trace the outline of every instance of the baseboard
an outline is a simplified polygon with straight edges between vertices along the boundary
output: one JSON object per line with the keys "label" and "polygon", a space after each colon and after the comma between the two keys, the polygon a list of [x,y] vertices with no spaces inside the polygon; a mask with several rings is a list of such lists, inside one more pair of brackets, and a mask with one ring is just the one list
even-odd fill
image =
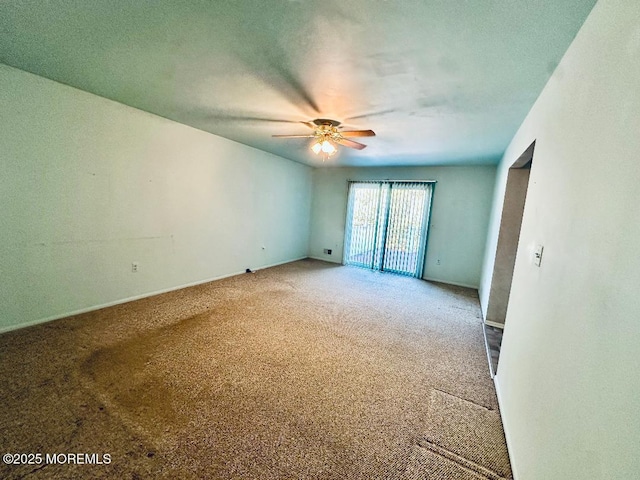
{"label": "baseboard", "polygon": [[488,367],[491,378],[494,379],[495,377],[496,372],[494,372],[492,360],[491,356],[491,352],[489,346],[488,338],[487,337],[486,330],[483,326],[483,335],[485,347],[486,357],[487,355]]}
{"label": "baseboard", "polygon": [[435,282],[439,283],[443,283],[449,285],[457,286],[466,288],[470,288],[475,290],[479,290],[477,285],[473,285],[455,282],[453,282],[446,280],[439,279],[431,277],[422,277],[423,280]]}
{"label": "baseboard", "polygon": [[[245,270],[222,275],[177,286],[137,295],[89,307],[47,317],[4,327],[0,327],[0,334],[45,323],[72,316],[86,313],[121,304],[166,293],[191,287],[234,276],[244,274]],[[259,267],[253,271],[261,270],[305,259],[308,256],[304,256],[295,259],[283,261]]]}
{"label": "baseboard", "polygon": [[512,444],[510,431],[509,424],[504,414],[504,405],[499,381],[499,377],[496,375],[493,379],[495,389],[498,402],[501,420],[503,425],[503,429],[505,434],[505,438],[507,446],[507,451],[509,452],[509,456],[513,477],[513,479],[516,480],[519,478],[516,467],[513,461],[513,456],[511,455],[513,442]]}
{"label": "baseboard", "polygon": [[484,323],[489,326],[490,326],[504,330],[504,326],[505,326],[503,323],[499,323],[487,320],[484,320]]}
{"label": "baseboard", "polygon": [[305,258],[308,258],[323,261],[329,262],[331,263],[342,264],[342,262],[331,259],[331,260],[326,258],[315,256],[309,256]]}
{"label": "baseboard", "polygon": [[[256,268],[254,271],[265,270],[263,269],[271,268],[276,266],[283,265],[289,263],[291,263],[309,258],[311,258],[306,255],[305,256],[299,257],[294,259],[282,261],[283,262],[278,262],[270,264]],[[236,275],[238,274],[233,274],[231,275],[227,275],[221,278],[223,278]],[[199,282],[202,283],[208,283],[206,282]],[[208,281],[212,281],[214,280],[210,280]],[[243,273],[245,272],[240,272]],[[213,279],[216,280],[218,279]]]}

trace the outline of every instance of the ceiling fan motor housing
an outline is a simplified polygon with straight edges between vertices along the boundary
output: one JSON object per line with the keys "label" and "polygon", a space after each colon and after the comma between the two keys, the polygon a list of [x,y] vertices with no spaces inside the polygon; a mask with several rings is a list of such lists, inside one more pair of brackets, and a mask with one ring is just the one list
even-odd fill
{"label": "ceiling fan motor housing", "polygon": [[328,126],[337,127],[341,124],[341,122],[329,119],[317,119],[313,120],[313,123],[319,126],[328,125]]}

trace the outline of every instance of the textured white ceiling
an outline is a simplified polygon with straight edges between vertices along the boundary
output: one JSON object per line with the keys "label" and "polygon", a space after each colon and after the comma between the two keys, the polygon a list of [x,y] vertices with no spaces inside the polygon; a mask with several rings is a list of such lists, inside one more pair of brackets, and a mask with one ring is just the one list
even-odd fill
{"label": "textured white ceiling", "polygon": [[323,165],[310,151],[308,139],[273,139],[270,134],[307,133],[309,129],[297,122],[332,117],[349,127],[373,129],[379,136],[361,140],[370,146],[361,152],[343,148],[324,165],[368,166],[496,163],[593,6],[596,0],[350,0],[344,1],[272,0],[180,0],[81,0],[17,1],[0,2],[0,62],[181,122],[302,163]]}

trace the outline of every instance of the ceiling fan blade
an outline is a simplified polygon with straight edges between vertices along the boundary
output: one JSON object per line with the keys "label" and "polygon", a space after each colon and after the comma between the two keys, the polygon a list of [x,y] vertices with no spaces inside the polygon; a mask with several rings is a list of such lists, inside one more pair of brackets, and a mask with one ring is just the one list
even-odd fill
{"label": "ceiling fan blade", "polygon": [[365,145],[361,143],[346,139],[347,138],[342,138],[334,141],[339,144],[348,147],[360,150],[366,148],[366,145]]}
{"label": "ceiling fan blade", "polygon": [[340,135],[344,137],[372,137],[376,135],[374,131],[370,130],[355,130],[351,131],[340,131]]}
{"label": "ceiling fan blade", "polygon": [[238,112],[222,110],[224,111],[213,110],[204,108],[202,109],[198,109],[193,112],[197,114],[199,118],[209,121],[234,122],[249,122],[256,123],[260,122],[267,123],[279,123],[296,124],[301,122],[291,119],[275,118],[264,115],[260,113],[236,111]]}
{"label": "ceiling fan blade", "polygon": [[277,138],[313,138],[316,136],[314,135],[272,135],[272,137]]}
{"label": "ceiling fan blade", "polygon": [[373,112],[361,114],[343,119],[346,121],[350,120],[354,120],[372,117],[375,116],[382,116],[387,114],[396,112],[398,110],[396,109],[384,109],[386,110],[381,110]]}
{"label": "ceiling fan blade", "polygon": [[318,127],[316,125],[311,122],[303,121],[299,122],[310,128],[313,130],[314,130]]}
{"label": "ceiling fan blade", "polygon": [[242,115],[234,116],[217,116],[211,115],[210,118],[213,119],[227,121],[236,121],[257,122],[280,123],[295,124],[293,123],[298,123],[292,120],[288,120],[272,118],[268,118],[253,116],[240,116]]}

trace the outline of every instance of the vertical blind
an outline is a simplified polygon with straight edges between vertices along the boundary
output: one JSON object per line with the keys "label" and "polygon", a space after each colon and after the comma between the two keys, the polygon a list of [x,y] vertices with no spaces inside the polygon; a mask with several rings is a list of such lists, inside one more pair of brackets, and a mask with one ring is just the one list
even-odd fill
{"label": "vertical blind", "polygon": [[379,270],[389,271],[418,277],[422,275],[433,182],[350,182],[346,226],[344,263]]}

